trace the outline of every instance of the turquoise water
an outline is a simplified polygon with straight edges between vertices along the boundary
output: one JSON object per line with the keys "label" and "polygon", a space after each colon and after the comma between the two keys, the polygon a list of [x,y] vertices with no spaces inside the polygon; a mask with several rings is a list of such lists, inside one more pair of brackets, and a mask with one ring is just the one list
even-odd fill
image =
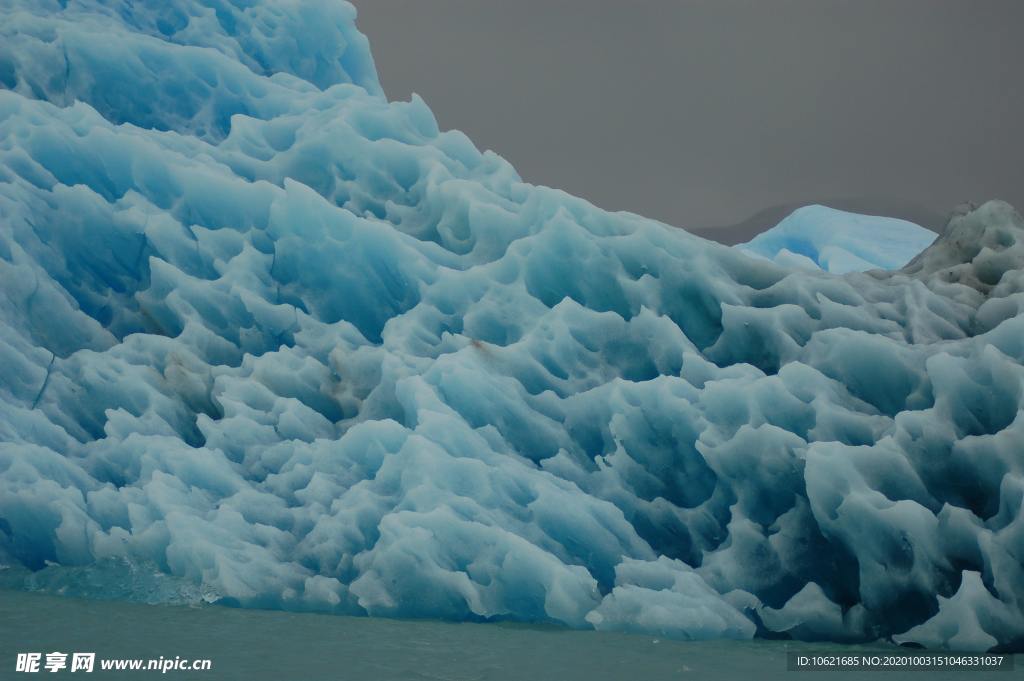
{"label": "turquoise water", "polygon": [[[862,651],[875,649],[772,641],[743,641],[679,642],[647,636],[516,625],[405,621],[207,607],[163,606],[111,601],[92,601],[35,593],[0,590],[0,678],[191,679],[404,681],[421,680],[638,681],[648,679],[788,679],[798,681],[818,679],[989,679],[996,681],[1024,677],[1024,663],[1018,655],[1015,672],[788,672],[786,652]],[[177,672],[120,672],[13,674],[17,652],[95,652],[98,658],[210,658],[211,671]]]}

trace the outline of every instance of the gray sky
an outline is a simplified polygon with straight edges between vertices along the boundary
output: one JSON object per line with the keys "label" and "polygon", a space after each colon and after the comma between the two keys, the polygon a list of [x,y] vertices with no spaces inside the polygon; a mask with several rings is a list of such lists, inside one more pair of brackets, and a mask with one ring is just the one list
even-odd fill
{"label": "gray sky", "polygon": [[1004,198],[1024,210],[1024,0],[433,0],[356,0],[361,31],[368,34],[384,87],[391,99],[405,99],[415,91],[431,106],[442,128],[456,128],[511,161],[526,181],[558,187],[610,210],[628,210],[691,229],[745,223],[751,232],[769,226],[749,223],[774,219],[786,206],[818,202],[936,222],[960,201]]}

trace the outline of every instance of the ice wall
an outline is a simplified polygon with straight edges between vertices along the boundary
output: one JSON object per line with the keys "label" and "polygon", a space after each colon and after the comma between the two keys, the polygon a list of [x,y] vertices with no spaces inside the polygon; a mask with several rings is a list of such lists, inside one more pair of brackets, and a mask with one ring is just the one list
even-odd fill
{"label": "ice wall", "polygon": [[957,648],[1018,647],[1024,638],[1024,415],[1024,223],[1009,205],[994,201],[955,219],[945,235],[903,271],[835,275],[783,267],[634,215],[608,213],[556,190],[525,185],[506,162],[455,132],[441,132],[424,102],[386,102],[350,6],[342,2],[131,2],[0,0],[0,560],[6,585],[96,596],[409,617],[530,620],[694,638],[787,635],[810,640],[894,640]]}

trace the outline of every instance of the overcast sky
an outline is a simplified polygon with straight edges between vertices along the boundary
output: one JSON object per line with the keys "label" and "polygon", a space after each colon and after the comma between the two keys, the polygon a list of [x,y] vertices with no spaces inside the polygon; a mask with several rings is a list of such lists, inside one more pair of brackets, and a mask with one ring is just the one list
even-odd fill
{"label": "overcast sky", "polygon": [[438,0],[356,0],[361,30],[368,34],[384,87],[391,99],[406,99],[415,91],[431,106],[442,128],[456,128],[510,160],[526,181],[561,188],[611,210],[628,210],[691,229],[739,223],[767,207],[854,198],[852,205],[912,217],[944,216],[957,202],[1004,198],[1024,210],[1024,0]]}

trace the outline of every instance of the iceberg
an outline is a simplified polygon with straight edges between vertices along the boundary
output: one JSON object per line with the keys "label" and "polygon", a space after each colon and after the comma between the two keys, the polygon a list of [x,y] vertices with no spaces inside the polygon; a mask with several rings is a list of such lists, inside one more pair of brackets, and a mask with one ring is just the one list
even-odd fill
{"label": "iceberg", "polygon": [[791,268],[817,269],[837,274],[878,269],[890,270],[901,268],[933,242],[937,236],[934,232],[902,219],[862,215],[814,204],[797,209],[776,226],[760,234],[750,241],[735,247]]}
{"label": "iceberg", "polygon": [[[0,562],[7,587],[153,602],[215,601],[224,605],[379,616],[532,621],[687,638],[791,637],[805,640],[892,641],[964,649],[1020,647],[1024,632],[1024,220],[998,200],[954,217],[943,235],[900,270],[919,234],[895,250],[860,250],[866,235],[827,241],[813,258],[788,234],[780,243],[822,266],[810,270],[748,254],[632,214],[610,213],[557,190],[525,184],[506,161],[455,131],[442,132],[424,101],[388,102],[352,7],[345,2],[0,0]],[[876,268],[835,275],[833,247]]]}

